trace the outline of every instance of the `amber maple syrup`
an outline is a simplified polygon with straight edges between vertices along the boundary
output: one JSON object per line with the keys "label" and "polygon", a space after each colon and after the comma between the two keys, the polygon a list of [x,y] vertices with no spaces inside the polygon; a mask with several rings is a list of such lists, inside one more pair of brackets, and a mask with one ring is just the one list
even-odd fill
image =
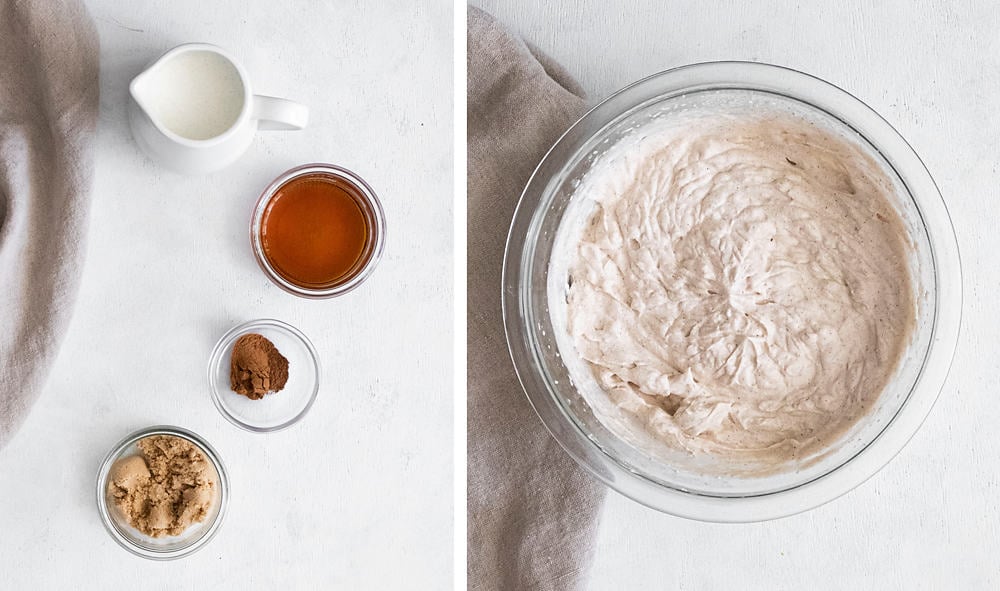
{"label": "amber maple syrup", "polygon": [[261,218],[260,237],[262,250],[272,268],[287,281],[304,288],[322,288],[334,286],[350,279],[363,267],[371,253],[368,247],[371,229],[363,206],[364,200],[361,190],[345,179],[322,173],[314,173],[293,178],[277,189],[269,200]]}

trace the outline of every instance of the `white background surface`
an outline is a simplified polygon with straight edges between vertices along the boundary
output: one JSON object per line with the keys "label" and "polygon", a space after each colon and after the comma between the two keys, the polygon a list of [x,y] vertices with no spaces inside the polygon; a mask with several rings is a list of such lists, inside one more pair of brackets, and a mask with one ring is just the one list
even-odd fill
{"label": "white background surface", "polygon": [[[234,0],[150,2],[88,1],[101,38],[101,112],[87,261],[75,316],[46,390],[20,432],[0,456],[0,589],[433,589],[449,589],[452,573],[452,137],[452,8],[449,2],[243,2]],[[126,127],[126,84],[148,62],[172,46],[192,40],[224,45],[242,59],[259,93],[296,99],[312,107],[312,121],[307,131],[260,134],[242,160],[220,173],[185,178],[162,169],[139,153]],[[388,220],[388,240],[381,266],[361,288],[342,298],[324,301],[300,300],[273,286],[257,268],[249,246],[248,223],[252,204],[271,179],[292,166],[313,161],[335,162],[359,173],[380,195]],[[201,434],[218,450],[229,470],[232,497],[226,520],[216,538],[194,555],[169,563],[150,562],[127,553],[104,531],[95,506],[95,478],[100,462],[115,442],[137,428],[161,423],[176,424]],[[260,317],[275,317],[298,327],[312,339],[322,358],[324,378],[316,405],[300,424],[282,432],[262,436],[241,431],[223,419],[210,400],[205,368],[213,345],[232,325]]]}
{"label": "white background surface", "polygon": [[904,451],[874,478],[842,498],[811,512],[769,523],[745,525],[704,524],[659,514],[611,492],[604,510],[591,589],[997,589],[1000,585],[1000,406],[996,392],[1000,331],[997,310],[1000,185],[1000,5],[984,0],[976,2],[892,1],[784,2],[731,0],[716,2],[646,0],[641,2],[478,0],[481,5],[564,65],[595,101],[630,82],[670,67],[707,60],[740,59],[785,65],[817,75],[853,93],[878,111],[909,140],[934,176],[951,211],[963,258],[965,299],[963,332],[948,382],[926,423]]}

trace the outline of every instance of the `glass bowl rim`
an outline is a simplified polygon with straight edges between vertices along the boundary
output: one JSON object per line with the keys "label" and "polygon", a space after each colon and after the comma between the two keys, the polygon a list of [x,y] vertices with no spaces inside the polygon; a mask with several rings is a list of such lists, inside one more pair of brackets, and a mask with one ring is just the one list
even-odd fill
{"label": "glass bowl rim", "polygon": [[[96,492],[98,511],[105,529],[118,544],[133,554],[148,559],[162,561],[177,559],[193,553],[207,545],[220,529],[227,511],[229,499],[229,478],[225,466],[218,453],[203,437],[189,430],[171,425],[155,425],[134,431],[116,443],[105,457],[98,472]],[[112,466],[125,449],[142,439],[157,435],[167,435],[181,438],[197,446],[211,462],[219,476],[219,511],[205,533],[185,546],[171,550],[162,551],[137,545],[120,531],[111,515],[107,502],[107,482]]]}
{"label": "glass bowl rim", "polygon": [[[256,433],[269,433],[286,429],[300,421],[311,409],[317,397],[321,380],[321,370],[319,356],[311,341],[303,332],[291,325],[277,319],[263,318],[248,321],[235,326],[229,330],[218,340],[209,357],[208,370],[208,379],[213,402],[216,408],[229,422],[242,429]],[[223,401],[216,383],[216,371],[224,353],[231,345],[237,336],[260,326],[271,328],[287,334],[302,343],[307,350],[312,363],[314,378],[314,386],[303,408],[293,417],[284,422],[273,426],[261,427],[246,423],[230,412]]]}
{"label": "glass bowl rim", "polygon": [[[386,228],[385,214],[379,198],[369,184],[358,175],[349,169],[329,163],[309,163],[289,169],[273,180],[263,191],[254,205],[250,220],[249,229],[251,246],[258,265],[270,281],[288,293],[308,299],[327,299],[346,294],[360,286],[374,271],[381,259],[384,251]],[[299,286],[285,279],[273,268],[265,255],[260,238],[260,226],[268,203],[280,187],[296,178],[316,173],[324,173],[340,178],[356,187],[371,211],[373,222],[371,229],[372,250],[368,259],[349,280],[330,287],[316,289]]]}
{"label": "glass bowl rim", "polygon": [[[509,353],[527,399],[549,432],[578,464],[615,491],[659,511],[683,517],[714,522],[748,522],[779,518],[817,507],[848,492],[878,472],[907,444],[929,413],[946,380],[959,335],[962,309],[962,276],[958,246],[948,210],[931,175],[914,150],[891,124],[860,99],[825,80],[790,68],[756,62],[720,61],[686,65],[650,75],[610,95],[585,113],[551,146],[528,180],[512,219],[504,256],[501,299]],[[775,93],[817,109],[841,121],[879,151],[896,171],[920,214],[929,241],[935,282],[935,302],[931,340],[925,353],[923,366],[908,396],[896,414],[877,437],[847,462],[815,479],[782,491],[750,496],[708,496],[665,486],[629,469],[594,442],[567,413],[548,379],[538,367],[539,352],[529,323],[531,312],[526,291],[531,267],[528,244],[536,223],[551,201],[550,188],[590,139],[629,113],[671,96],[705,89],[746,89]],[[853,111],[849,118],[830,112],[829,104],[836,100]],[[878,142],[857,127],[861,118],[864,125],[877,127]],[[566,145],[569,156],[560,159],[555,153]],[[819,105],[808,93],[823,95]],[[592,123],[597,133],[582,130]],[[907,175],[899,172],[903,160]]]}

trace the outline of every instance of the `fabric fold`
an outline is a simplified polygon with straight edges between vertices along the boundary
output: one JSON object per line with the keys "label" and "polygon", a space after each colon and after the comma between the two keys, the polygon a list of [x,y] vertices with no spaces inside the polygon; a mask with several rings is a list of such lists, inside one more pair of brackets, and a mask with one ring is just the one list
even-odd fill
{"label": "fabric fold", "polygon": [[579,87],[560,66],[514,36],[488,14],[470,6],[468,21],[468,286],[468,573],[470,589],[583,589],[594,548],[599,512],[606,489],[574,463],[545,429],[524,396],[507,351],[501,312],[501,272],[506,236],[519,196],[537,163],[556,139],[585,111],[586,105]]}
{"label": "fabric fold", "polygon": [[98,117],[99,69],[98,35],[85,8],[76,0],[0,0],[0,133],[0,327],[0,449],[11,439],[40,393],[71,316],[82,268],[92,172],[92,143]]}

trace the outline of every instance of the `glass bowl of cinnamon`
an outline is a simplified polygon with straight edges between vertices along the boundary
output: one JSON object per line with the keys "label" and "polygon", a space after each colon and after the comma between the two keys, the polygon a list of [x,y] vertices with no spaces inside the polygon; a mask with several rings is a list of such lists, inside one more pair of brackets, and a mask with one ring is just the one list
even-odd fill
{"label": "glass bowl of cinnamon", "polygon": [[233,424],[248,431],[260,433],[276,431],[289,427],[303,418],[312,406],[318,393],[320,380],[320,367],[317,352],[308,337],[293,326],[275,319],[260,319],[241,324],[231,329],[218,341],[211,354],[208,366],[208,376],[213,402],[222,415]]}

